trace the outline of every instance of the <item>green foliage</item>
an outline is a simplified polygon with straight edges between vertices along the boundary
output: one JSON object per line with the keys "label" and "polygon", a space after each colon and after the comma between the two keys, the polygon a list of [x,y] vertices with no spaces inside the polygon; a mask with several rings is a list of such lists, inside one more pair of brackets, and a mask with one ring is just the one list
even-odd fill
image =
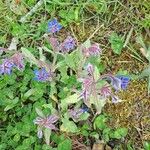
{"label": "green foliage", "polygon": [[66,26],[70,23],[74,22],[75,20],[75,22],[79,21],[79,15],[80,7],[73,7],[67,10],[65,9],[66,10],[62,9],[59,11],[59,15],[61,18],[61,24],[64,26]]}
{"label": "green foliage", "polygon": [[74,133],[78,132],[78,128],[74,122],[69,120],[68,117],[64,117],[66,118],[62,118],[62,124],[60,128],[61,131],[65,132]]}
{"label": "green foliage", "polygon": [[121,51],[123,47],[124,43],[123,39],[119,36],[118,37],[117,33],[112,33],[110,37],[109,42],[111,43],[111,47],[114,53],[120,55],[121,53]]}
{"label": "green foliage", "polygon": [[98,129],[102,130],[106,128],[106,123],[107,119],[106,116],[102,115],[100,115],[95,119],[94,124],[94,128],[98,128]]}
{"label": "green foliage", "polygon": [[112,138],[119,139],[126,136],[128,131],[127,128],[119,128],[115,130],[110,136]]}
{"label": "green foliage", "polygon": [[146,141],[144,143],[144,150],[149,150],[150,148],[150,142]]}
{"label": "green foliage", "polygon": [[[60,0],[44,1],[43,6],[39,8],[39,10],[30,17],[28,21],[23,24],[19,23],[20,15],[25,15],[37,2],[37,0],[28,0],[20,1],[21,4],[15,4],[15,0],[12,1],[8,0],[6,1],[0,1],[0,25],[1,23],[0,32],[1,32],[0,39],[0,44],[7,48],[11,37],[16,37],[19,39],[18,50],[20,49],[28,62],[24,72],[20,72],[13,70],[14,73],[9,76],[8,75],[0,76],[0,120],[1,125],[0,134],[0,149],[5,150],[9,149],[22,150],[70,150],[72,146],[71,140],[60,133],[57,135],[49,130],[45,129],[44,132],[46,143],[42,140],[39,140],[36,136],[37,129],[33,122],[33,121],[37,116],[44,117],[50,114],[59,114],[60,120],[56,125],[60,127],[61,131],[76,134],[81,134],[87,138],[91,137],[97,140],[102,139],[106,142],[112,139],[120,139],[125,137],[128,129],[124,128],[112,129],[114,128],[107,125],[108,118],[105,115],[93,116],[95,110],[99,115],[106,101],[102,99],[99,101],[93,96],[90,103],[95,105],[94,110],[83,113],[78,120],[81,122],[76,122],[70,118],[69,118],[67,110],[74,107],[77,108],[81,107],[83,103],[80,98],[80,93],[74,95],[74,89],[81,89],[81,85],[78,81],[78,75],[80,74],[84,64],[90,63],[95,65],[94,79],[98,79],[100,74],[107,68],[101,62],[100,58],[90,57],[85,63],[79,49],[75,50],[72,52],[61,57],[58,61],[56,66],[58,75],[54,80],[49,83],[41,83],[33,80],[33,69],[40,64],[37,59],[39,54],[37,47],[42,46],[46,46],[50,47],[48,42],[44,42],[44,35],[47,30],[47,20],[50,20],[55,17],[59,20],[65,28],[71,24],[77,26],[81,21],[84,30],[89,23],[88,21],[92,19],[94,26],[95,24],[95,20],[101,20],[107,28],[114,17],[114,15],[119,8],[124,11],[122,6],[122,2],[117,1],[95,0],[91,0],[87,1],[79,0],[75,2],[71,0]],[[123,38],[114,33],[110,37],[111,46],[115,54],[121,54],[124,42]],[[149,14],[144,13],[142,21],[138,21],[139,25],[145,28],[149,28]],[[141,45],[147,52],[146,58],[149,60],[150,55],[149,53],[150,49],[144,43],[141,39],[138,40]],[[51,49],[42,55],[47,57],[51,66]],[[142,72],[141,77],[149,76],[149,68]],[[82,45],[88,48],[91,46],[90,40],[88,40]],[[147,150],[150,149],[149,142],[145,142],[143,147]],[[50,140],[54,141],[55,148],[49,147]],[[145,2],[144,7],[142,7],[142,12],[145,7],[148,11],[148,2]],[[89,117],[89,116],[96,117],[93,123]],[[138,18],[129,18],[129,22],[132,24],[132,19],[135,20]],[[80,29],[79,37],[85,34]],[[137,10],[132,3],[131,5],[133,9]],[[131,146],[128,146],[128,149],[131,150]],[[149,80],[149,90],[150,88],[150,78]],[[126,17],[131,16],[127,14]],[[137,25],[133,25],[134,28]],[[89,25],[90,30],[92,29]],[[129,38],[127,38],[127,43]]]}
{"label": "green foliage", "polygon": [[63,99],[61,105],[62,109],[68,108],[66,107],[70,104],[72,104],[76,103],[80,100],[79,96],[81,95],[75,94],[72,95],[67,97],[68,98]]}
{"label": "green foliage", "polygon": [[127,128],[119,128],[115,129],[108,127],[107,122],[108,121],[108,117],[104,115],[99,115],[94,121],[94,125],[93,123],[95,130],[96,128],[98,129],[102,132],[101,133],[103,140],[105,140],[107,142],[111,139],[120,139],[126,137],[126,136],[128,132]]}
{"label": "green foliage", "polygon": [[64,140],[64,141],[58,144],[58,148],[56,149],[61,150],[71,150],[72,148],[71,140],[67,139]]}

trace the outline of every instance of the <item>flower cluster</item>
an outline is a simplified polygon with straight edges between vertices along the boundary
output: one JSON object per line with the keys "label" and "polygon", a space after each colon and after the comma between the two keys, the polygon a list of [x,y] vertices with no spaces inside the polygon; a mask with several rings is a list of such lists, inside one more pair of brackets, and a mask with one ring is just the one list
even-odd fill
{"label": "flower cluster", "polygon": [[[110,74],[107,74],[102,76],[97,80],[94,79],[94,66],[90,64],[88,64],[86,68],[86,70],[88,73],[88,75],[84,78],[80,79],[80,80],[82,83],[82,89],[81,96],[83,99],[85,104],[88,105],[91,95],[94,95],[96,92],[97,97],[99,97],[99,99],[106,99],[110,97],[111,97],[113,103],[116,103],[121,101],[114,93],[111,87],[111,86],[117,91],[121,90],[122,89],[126,89],[128,85],[129,81],[129,78],[126,76],[117,76],[117,77]],[[97,84],[101,81],[104,81],[104,84],[100,86]]]}
{"label": "flower cluster", "polygon": [[[51,45],[53,50],[62,52],[63,53],[67,53],[74,49],[76,45],[76,43],[75,39],[71,36],[67,36],[67,37],[61,44],[59,41],[56,37],[55,38],[53,34],[49,39]],[[48,30],[50,33],[54,33],[60,31],[62,27],[57,21],[58,20],[54,19],[48,23]]]}
{"label": "flower cluster", "polygon": [[23,57],[21,53],[17,53],[15,54],[11,57],[8,59],[4,59],[1,65],[0,66],[0,74],[11,74],[12,71],[15,66],[18,70],[23,70],[24,68],[24,66]]}
{"label": "flower cluster", "polygon": [[52,76],[52,73],[51,72],[47,72],[45,68],[40,68],[42,69],[36,70],[38,69],[34,70],[35,77],[33,78],[38,81],[44,82],[49,80]]}
{"label": "flower cluster", "polygon": [[51,37],[49,40],[53,50],[62,52],[63,53],[67,53],[74,49],[76,45],[75,39],[71,36],[69,36],[61,43],[59,42],[57,38]]}
{"label": "flower cluster", "polygon": [[1,65],[0,66],[0,74],[11,74],[14,64],[10,59],[5,59]]}

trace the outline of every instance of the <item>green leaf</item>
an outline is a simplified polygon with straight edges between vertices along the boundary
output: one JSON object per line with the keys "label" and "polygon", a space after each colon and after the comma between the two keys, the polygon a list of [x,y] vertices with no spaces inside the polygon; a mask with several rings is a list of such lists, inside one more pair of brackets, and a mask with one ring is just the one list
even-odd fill
{"label": "green leaf", "polygon": [[52,103],[48,103],[50,104],[43,104],[42,107],[47,108],[49,108],[51,112],[51,114],[54,114],[58,111],[53,107]]}
{"label": "green leaf", "polygon": [[45,116],[41,110],[39,108],[35,108],[36,113],[41,117],[45,117]]}
{"label": "green leaf", "polygon": [[114,53],[120,55],[121,54],[121,50],[122,50],[124,44],[123,43],[123,39],[116,34],[117,33],[112,33],[110,37],[109,42],[111,43],[111,47]]}
{"label": "green leaf", "polygon": [[83,47],[88,48],[91,46],[91,41],[90,40],[86,40],[82,45]]}
{"label": "green leaf", "polygon": [[107,127],[106,123],[107,119],[104,115],[100,115],[97,117],[96,118],[94,122],[94,126],[95,130],[97,127],[98,129],[103,130]]}
{"label": "green leaf", "polygon": [[31,52],[27,49],[23,47],[22,46],[21,50],[23,54],[28,61],[29,62],[32,64],[34,64],[38,66],[39,62],[38,64],[38,61]]}
{"label": "green leaf", "polygon": [[49,145],[50,141],[51,130],[49,128],[45,128],[44,130],[44,134],[45,140],[47,145]]}
{"label": "green leaf", "polygon": [[17,97],[13,100],[12,101],[9,105],[7,105],[4,110],[5,111],[7,111],[11,109],[16,106],[16,105],[19,101],[19,98]]}
{"label": "green leaf", "polygon": [[20,140],[20,135],[18,134],[16,134],[13,139],[16,143],[17,142]]}
{"label": "green leaf", "polygon": [[65,139],[64,141],[59,144],[57,149],[60,150],[71,150],[72,148],[72,144],[70,139]]}
{"label": "green leaf", "polygon": [[59,69],[61,76],[61,81],[63,82],[69,78],[69,76],[67,74],[68,66],[66,66],[66,63],[65,65],[60,67]]}
{"label": "green leaf", "polygon": [[117,128],[111,136],[111,138],[115,138],[118,139],[122,138],[126,136],[128,132],[128,129],[126,128],[118,128],[118,130]]}
{"label": "green leaf", "polygon": [[78,102],[79,100],[80,102],[80,95],[78,94],[74,94],[72,95],[71,95],[66,98],[62,100],[61,101],[61,105],[62,109],[65,109],[69,104],[73,104]]}
{"label": "green leaf", "polygon": [[24,94],[24,98],[28,98],[35,93],[35,89],[31,89],[29,90]]}
{"label": "green leaf", "polygon": [[109,135],[112,131],[110,128],[105,128],[103,131],[102,136],[105,141],[108,142],[110,138]]}
{"label": "green leaf", "polygon": [[150,150],[150,142],[146,141],[144,143],[144,150]]}
{"label": "green leaf", "polygon": [[81,115],[79,119],[80,120],[87,120],[90,115],[90,114],[86,112],[82,114]]}
{"label": "green leaf", "polygon": [[140,75],[139,74],[139,78],[147,77],[150,76],[150,65],[148,68],[144,69]]}
{"label": "green leaf", "polygon": [[94,132],[90,133],[90,136],[93,137],[98,140],[99,138],[99,134],[97,132]]}
{"label": "green leaf", "polygon": [[65,116],[65,118],[62,118],[62,120],[63,124],[60,126],[60,130],[64,132],[69,132],[74,133],[78,132],[78,129],[76,125],[73,121],[69,121],[68,117]]}
{"label": "green leaf", "polygon": [[94,79],[97,81],[100,77],[99,69],[95,66],[94,67]]}
{"label": "green leaf", "polygon": [[81,53],[78,49],[72,52],[73,53],[67,54],[65,56],[65,61],[66,63],[71,69],[76,70],[77,69],[79,65],[82,60],[82,54]]}
{"label": "green leaf", "polygon": [[100,114],[102,110],[102,109],[105,105],[106,103],[106,99],[99,99],[97,95],[97,97],[93,95],[91,95],[90,98],[90,104],[96,105],[95,106],[97,113],[98,114]]}

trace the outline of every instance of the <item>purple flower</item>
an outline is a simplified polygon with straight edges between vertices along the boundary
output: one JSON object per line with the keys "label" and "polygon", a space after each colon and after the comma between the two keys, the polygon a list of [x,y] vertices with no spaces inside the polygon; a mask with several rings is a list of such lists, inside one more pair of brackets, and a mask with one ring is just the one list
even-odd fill
{"label": "purple flower", "polygon": [[93,82],[93,79],[90,77],[86,77],[88,78],[83,78],[82,81],[83,84],[82,85],[83,89],[89,89]]}
{"label": "purple flower", "polygon": [[110,96],[111,94],[111,90],[110,86],[103,86],[100,90],[100,95],[102,95],[102,97],[106,98]]}
{"label": "purple flower", "polygon": [[71,49],[72,51],[75,47],[76,43],[74,39],[70,36],[68,36],[61,45],[61,48],[60,48],[62,52],[70,52]]}
{"label": "purple flower", "polygon": [[89,54],[92,56],[98,56],[101,52],[101,50],[98,43],[94,43],[96,44],[90,45],[92,46],[88,48]]}
{"label": "purple flower", "polygon": [[54,124],[54,123],[58,121],[59,117],[55,115],[51,115],[49,116],[44,118],[40,117],[38,117],[33,121],[35,125],[36,123],[38,126],[38,133],[37,133],[39,138],[42,138],[43,132],[42,134],[42,130],[44,127],[49,129],[52,130],[57,130],[57,129]]}
{"label": "purple flower", "polygon": [[62,25],[58,23],[59,22],[55,19],[53,19],[53,20],[48,22],[48,32],[54,33],[60,31],[62,29]]}
{"label": "purple flower", "polygon": [[118,78],[110,74],[107,74],[105,75],[101,78],[109,82],[116,91],[121,90],[121,79]]}
{"label": "purple flower", "polygon": [[119,76],[115,76],[121,80],[121,87],[124,91],[126,89],[129,83],[130,79],[128,76],[121,75],[117,75]]}
{"label": "purple flower", "polygon": [[45,68],[43,68],[39,70],[34,70],[35,77],[34,78],[35,80],[44,82],[45,81],[49,80],[51,76],[51,73],[47,72]]}
{"label": "purple flower", "polygon": [[14,63],[9,59],[5,59],[1,65],[0,66],[0,75],[3,74],[11,74],[13,66],[14,66]]}
{"label": "purple flower", "polygon": [[11,58],[12,61],[17,68],[19,70],[23,70],[24,68],[23,55],[21,53],[18,53],[14,54]]}
{"label": "purple flower", "polygon": [[104,98],[106,99],[110,97],[111,98],[113,103],[116,103],[121,102],[121,101],[118,96],[114,95],[112,91],[110,86],[108,86],[104,85],[100,90],[99,94]]}

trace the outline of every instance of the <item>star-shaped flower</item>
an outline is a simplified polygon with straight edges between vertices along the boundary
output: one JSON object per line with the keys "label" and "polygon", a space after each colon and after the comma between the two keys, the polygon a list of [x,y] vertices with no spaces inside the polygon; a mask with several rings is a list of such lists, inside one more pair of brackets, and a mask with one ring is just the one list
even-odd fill
{"label": "star-shaped flower", "polygon": [[53,33],[55,33],[61,30],[62,29],[62,25],[58,23],[59,22],[55,19],[54,19],[48,22],[48,32]]}
{"label": "star-shaped flower", "polygon": [[47,69],[43,68],[39,70],[34,70],[35,77],[34,78],[35,80],[40,81],[42,82],[47,81],[50,79],[51,75],[51,73],[46,71],[46,70]]}
{"label": "star-shaped flower", "polygon": [[117,78],[119,78],[121,81],[121,87],[124,91],[126,89],[129,83],[130,79],[128,76],[122,75],[118,75]]}
{"label": "star-shaped flower", "polygon": [[61,45],[60,49],[61,49],[62,52],[69,52],[74,49],[76,44],[75,39],[70,36],[68,36]]}
{"label": "star-shaped flower", "polygon": [[11,74],[13,66],[14,66],[14,63],[10,60],[12,59],[5,59],[1,65],[0,66],[0,74]]}
{"label": "star-shaped flower", "polygon": [[38,126],[38,133],[37,134],[39,138],[42,138],[43,134],[42,130],[43,128],[47,128],[51,130],[57,130],[57,129],[54,124],[55,123],[58,121],[59,117],[56,115],[51,115],[47,117],[45,117],[41,118],[43,117],[38,117],[33,121],[35,125],[36,123]]}

